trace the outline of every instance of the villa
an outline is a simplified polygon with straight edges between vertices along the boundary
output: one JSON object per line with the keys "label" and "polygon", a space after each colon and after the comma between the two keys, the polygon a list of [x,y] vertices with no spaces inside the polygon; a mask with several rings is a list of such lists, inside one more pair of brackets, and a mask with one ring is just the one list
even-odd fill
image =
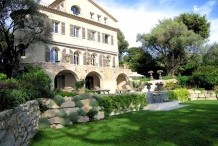
{"label": "villa", "polygon": [[40,44],[34,45],[23,54],[22,59],[22,63],[32,63],[40,65],[47,73],[53,82],[52,83],[53,89],[63,89],[70,88],[75,89],[75,83],[80,80],[85,79],[85,87],[89,89],[105,89],[110,90],[110,93],[115,93],[119,89],[126,89],[130,83],[131,77],[128,76],[132,73],[130,69],[120,68],[119,65],[119,58],[117,34],[118,30],[117,21],[112,15],[92,0],[56,0],[48,6],[40,5],[40,11],[48,16],[51,21],[52,29],[52,40],[46,44]]}

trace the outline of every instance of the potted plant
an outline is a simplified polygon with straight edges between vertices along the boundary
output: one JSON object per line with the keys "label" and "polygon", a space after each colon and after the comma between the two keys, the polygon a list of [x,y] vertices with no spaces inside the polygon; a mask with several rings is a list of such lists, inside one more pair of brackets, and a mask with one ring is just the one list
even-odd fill
{"label": "potted plant", "polygon": [[85,81],[83,78],[82,80],[76,81],[75,86],[76,86],[76,90],[80,93],[84,93],[84,89]]}

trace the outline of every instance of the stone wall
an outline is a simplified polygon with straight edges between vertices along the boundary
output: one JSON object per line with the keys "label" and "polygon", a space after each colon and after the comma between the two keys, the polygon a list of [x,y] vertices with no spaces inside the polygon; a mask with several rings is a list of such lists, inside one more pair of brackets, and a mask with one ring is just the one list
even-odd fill
{"label": "stone wall", "polygon": [[196,90],[190,89],[188,90],[190,94],[190,99],[193,100],[218,100],[218,95],[216,95],[214,91],[210,91],[204,90],[200,91],[202,90]]}
{"label": "stone wall", "polygon": [[38,129],[38,121],[40,117],[40,113],[38,101],[34,100],[35,101],[30,101],[25,104],[21,105],[18,107],[14,109],[7,110],[0,113],[0,146],[26,146],[30,140],[36,133]]}
{"label": "stone wall", "polygon": [[41,107],[43,111],[41,114],[41,118],[39,124],[41,129],[42,128],[48,128],[46,127],[55,128],[61,128],[67,125],[71,125],[77,123],[83,123],[88,122],[94,120],[99,120],[104,118],[104,111],[102,111],[101,107],[99,107],[96,99],[90,94],[82,94],[72,97],[58,97],[59,95],[54,98],[54,101],[53,99],[49,99],[43,98],[39,99],[40,107]]}

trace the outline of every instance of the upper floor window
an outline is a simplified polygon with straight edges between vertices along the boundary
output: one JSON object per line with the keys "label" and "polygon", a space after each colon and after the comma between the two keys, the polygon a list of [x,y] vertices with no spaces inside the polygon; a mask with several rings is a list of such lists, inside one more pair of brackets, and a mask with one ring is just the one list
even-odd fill
{"label": "upper floor window", "polygon": [[94,13],[92,12],[90,12],[90,19],[94,19],[93,18]]}
{"label": "upper floor window", "polygon": [[52,32],[57,33],[59,32],[59,22],[57,21],[52,21]]}
{"label": "upper floor window", "polygon": [[107,24],[107,19],[109,18],[105,17],[104,18],[104,23]]}
{"label": "upper floor window", "polygon": [[74,15],[79,15],[80,14],[80,10],[79,7],[75,6],[72,6],[71,8],[71,12],[72,11]]}
{"label": "upper floor window", "polygon": [[95,41],[95,35],[96,31],[90,30],[88,30],[88,40],[92,40]]}
{"label": "upper floor window", "polygon": [[108,34],[104,34],[103,32],[102,37],[102,42],[108,44],[109,42],[109,35]]}
{"label": "upper floor window", "polygon": [[74,25],[70,25],[70,35],[74,37],[80,37],[80,34],[79,36],[80,32],[80,27]]}
{"label": "upper floor window", "polygon": [[55,48],[57,47],[51,49],[51,51],[50,58],[51,62],[59,62],[58,51],[59,53],[59,48]]}
{"label": "upper floor window", "polygon": [[98,19],[98,22],[102,21],[101,20],[100,21],[101,15],[97,15]]}

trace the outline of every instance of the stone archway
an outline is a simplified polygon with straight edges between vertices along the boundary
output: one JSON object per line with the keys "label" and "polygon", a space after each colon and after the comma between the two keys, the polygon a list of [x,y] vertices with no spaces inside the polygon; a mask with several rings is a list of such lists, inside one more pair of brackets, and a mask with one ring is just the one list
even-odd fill
{"label": "stone archway", "polygon": [[59,89],[63,90],[66,89],[70,89],[74,90],[75,88],[75,84],[78,79],[77,75],[73,72],[69,70],[62,70],[64,71],[60,71],[55,77],[54,82],[54,87],[55,89]]}
{"label": "stone archway", "polygon": [[117,82],[117,89],[120,90],[129,88],[129,83],[127,77],[127,75],[123,74],[119,74],[116,80]]}
{"label": "stone archway", "polygon": [[87,74],[85,80],[85,87],[90,90],[96,89],[97,88],[101,88],[101,82],[102,78],[100,74],[96,72],[91,72]]}

